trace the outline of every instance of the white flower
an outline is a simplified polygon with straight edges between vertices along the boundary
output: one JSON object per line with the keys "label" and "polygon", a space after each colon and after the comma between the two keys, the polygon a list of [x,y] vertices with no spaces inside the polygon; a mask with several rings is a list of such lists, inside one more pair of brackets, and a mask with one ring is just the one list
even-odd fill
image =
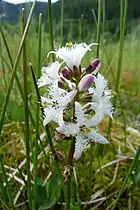
{"label": "white flower", "polygon": [[62,123],[56,130],[61,133],[69,137],[71,134],[71,136],[75,136],[76,141],[75,145],[75,149],[74,158],[76,159],[80,158],[80,157],[82,153],[85,149],[88,143],[93,142],[98,142],[103,144],[107,144],[108,142],[104,137],[96,132],[95,129],[92,128],[88,126],[89,124],[88,115],[84,114],[82,107],[79,102],[75,102],[75,109],[76,123]]}
{"label": "white flower", "polygon": [[82,109],[82,106],[79,104],[81,103],[75,102],[75,111],[76,123],[62,123],[61,122],[60,127],[56,128],[57,131],[64,134],[65,136],[69,137],[70,135],[72,136],[76,136],[78,132],[79,134],[80,130],[81,132],[80,127],[86,124],[87,118],[86,120],[86,115],[84,113]]}
{"label": "white flower", "polygon": [[59,124],[62,124],[63,120],[63,112],[64,110],[71,101],[75,96],[77,92],[78,91],[74,90],[68,93],[68,92],[60,88],[58,88],[58,84],[57,83],[53,83],[55,84],[50,87],[50,94],[47,98],[45,97],[41,97],[42,103],[47,106],[44,107],[44,115],[45,117],[43,122],[44,126],[48,124],[49,122],[53,121]]}
{"label": "white flower", "polygon": [[52,51],[49,53],[52,53],[57,54],[55,55],[61,59],[66,62],[67,66],[71,69],[73,69],[73,66],[76,66],[78,69],[81,63],[81,61],[83,57],[86,53],[88,51],[89,51],[91,46],[94,45],[98,45],[95,43],[91,43],[93,44],[87,45],[86,43],[82,43],[80,44],[75,44],[68,47],[66,46],[58,49],[56,52]]}
{"label": "white flower", "polygon": [[76,134],[80,132],[80,129],[78,123],[77,124],[73,123],[68,123],[70,122],[66,123],[62,122],[61,124],[60,122],[60,127],[57,127],[56,129],[58,132],[63,134],[68,137],[72,136],[76,136]]}
{"label": "white flower", "polygon": [[91,131],[86,133],[87,132],[82,132],[77,135],[76,138],[75,150],[74,157],[76,160],[79,159],[82,153],[85,149],[88,144],[92,142],[97,142],[103,144],[108,144],[108,142],[106,138],[105,138],[101,135],[95,131],[96,130],[92,128]]}
{"label": "white flower", "polygon": [[59,69],[62,64],[63,63],[60,63],[56,61],[57,62],[53,62],[53,63],[48,65],[47,67],[43,67],[42,70],[42,76],[38,79],[38,83],[37,83],[39,88],[46,85],[50,85],[53,84],[54,81],[58,81],[59,77],[59,72],[58,74]]}
{"label": "white flower", "polygon": [[110,101],[111,96],[111,92],[107,87],[107,82],[102,75],[98,73],[97,78],[95,76],[94,80],[95,84],[95,88],[89,88],[89,93],[94,95],[92,97],[92,102],[88,104],[92,105],[91,106],[91,108],[95,111],[95,115],[90,119],[89,124],[91,126],[95,126],[93,125],[99,124],[104,117],[104,115],[107,115],[111,117],[112,119],[113,109],[112,105]]}

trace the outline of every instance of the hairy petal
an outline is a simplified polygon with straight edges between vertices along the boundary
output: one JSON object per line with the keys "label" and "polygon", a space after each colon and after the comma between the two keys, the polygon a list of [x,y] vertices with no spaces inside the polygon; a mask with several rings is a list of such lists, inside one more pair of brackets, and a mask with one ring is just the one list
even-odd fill
{"label": "hairy petal", "polygon": [[53,84],[54,81],[58,81],[59,77],[59,72],[58,74],[59,69],[62,64],[63,63],[60,63],[56,61],[57,62],[53,62],[53,63],[48,65],[47,67],[43,67],[42,70],[42,76],[39,78],[37,83],[39,88],[45,86],[45,85],[49,85]]}
{"label": "hairy petal", "polygon": [[60,48],[55,52],[53,51],[49,52],[48,56],[51,52],[52,53],[56,54],[56,56],[63,60],[67,65],[70,69],[74,69],[73,68],[75,65],[78,69],[81,63],[81,61],[83,57],[86,53],[88,51],[89,51],[91,46],[94,45],[98,45],[95,43],[91,43],[93,44],[88,45],[84,43],[80,43],[82,44],[75,44],[70,47],[65,46],[65,47]]}

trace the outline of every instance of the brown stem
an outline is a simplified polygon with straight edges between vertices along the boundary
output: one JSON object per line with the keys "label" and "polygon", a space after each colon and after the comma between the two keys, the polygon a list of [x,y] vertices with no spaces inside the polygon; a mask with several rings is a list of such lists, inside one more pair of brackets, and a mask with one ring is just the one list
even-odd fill
{"label": "brown stem", "polygon": [[68,158],[67,163],[68,166],[73,166],[73,157],[75,149],[75,141],[76,140],[72,139],[71,145]]}
{"label": "brown stem", "polygon": [[68,158],[67,162],[67,166],[69,171],[67,179],[66,188],[67,195],[65,196],[67,196],[66,205],[66,210],[70,210],[70,205],[71,191],[71,184],[72,170],[73,162],[73,158],[75,147],[75,141],[73,138],[72,141],[70,149]]}

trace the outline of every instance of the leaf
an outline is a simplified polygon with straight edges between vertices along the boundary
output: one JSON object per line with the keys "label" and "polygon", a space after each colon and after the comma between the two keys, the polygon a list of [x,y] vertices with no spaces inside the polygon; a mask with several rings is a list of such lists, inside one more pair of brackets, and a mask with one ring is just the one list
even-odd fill
{"label": "leaf", "polygon": [[44,210],[52,208],[55,204],[59,198],[60,196],[61,184],[61,180],[60,180],[58,175],[55,175],[48,183],[46,187],[48,189],[46,189],[47,191],[48,199],[40,208],[40,210]]}
{"label": "leaf", "polygon": [[47,199],[46,200],[47,197],[46,188],[47,187],[43,186],[43,181],[42,180],[38,178],[37,183],[38,189],[37,193],[38,191],[37,198],[37,204],[38,206],[43,205],[43,204]]}

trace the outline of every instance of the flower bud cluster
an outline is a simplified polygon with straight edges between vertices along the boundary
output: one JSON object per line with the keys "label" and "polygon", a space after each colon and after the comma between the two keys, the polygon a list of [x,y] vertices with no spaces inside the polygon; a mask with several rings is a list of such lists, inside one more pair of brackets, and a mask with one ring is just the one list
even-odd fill
{"label": "flower bud cluster", "polygon": [[[57,124],[56,131],[68,138],[75,137],[71,139],[75,139],[75,151],[74,156],[77,160],[90,142],[98,142],[103,144],[107,144],[109,142],[103,136],[99,134],[96,130],[97,125],[101,122],[105,115],[112,117],[113,109],[110,101],[111,95],[111,91],[107,87],[107,81],[103,78],[105,77],[98,72],[101,65],[100,63],[100,59],[96,58],[91,61],[87,68],[82,68],[81,61],[84,56],[91,48],[95,43],[88,45],[84,43],[78,44],[67,43],[65,47],[59,48],[56,52],[52,51],[49,53],[54,53],[56,57],[62,60],[62,64],[57,61],[50,64],[46,67],[42,67],[42,75],[38,82],[38,87],[48,86],[48,88],[45,96],[41,97],[43,108],[44,106],[44,126],[53,121]],[[64,68],[62,65],[65,63]]]}

